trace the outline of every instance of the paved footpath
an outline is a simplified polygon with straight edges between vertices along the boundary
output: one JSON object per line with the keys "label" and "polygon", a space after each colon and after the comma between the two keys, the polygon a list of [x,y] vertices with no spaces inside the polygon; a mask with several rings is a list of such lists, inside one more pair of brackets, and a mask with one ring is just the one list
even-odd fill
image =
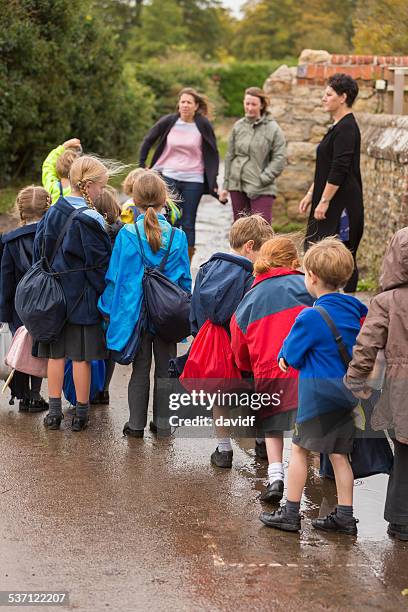
{"label": "paved footpath", "polygon": [[[331,509],[335,501],[333,483],[320,481],[314,461],[310,462],[309,477],[303,505],[303,529],[300,535],[286,534],[267,529],[257,520],[262,507],[258,499],[266,473],[266,463],[255,459],[252,439],[234,441],[234,469],[221,471],[210,466],[209,457],[215,445],[210,433],[205,437],[186,437],[189,433],[180,429],[171,440],[158,440],[148,432],[144,441],[122,437],[122,427],[127,418],[127,384],[130,368],[118,367],[111,387],[111,406],[93,408],[90,429],[72,435],[68,416],[59,432],[44,431],[41,415],[20,414],[4,394],[0,402],[0,511],[1,515],[0,590],[69,591],[69,610],[96,612],[111,610],[125,612],[150,610],[168,612],[235,611],[407,610],[408,598],[400,594],[408,585],[408,546],[388,539],[382,517],[386,479],[378,476],[356,483],[356,514],[360,519],[358,539],[318,534],[310,528],[310,519]],[[226,249],[230,209],[207,199],[199,209],[197,266],[216,249]]]}

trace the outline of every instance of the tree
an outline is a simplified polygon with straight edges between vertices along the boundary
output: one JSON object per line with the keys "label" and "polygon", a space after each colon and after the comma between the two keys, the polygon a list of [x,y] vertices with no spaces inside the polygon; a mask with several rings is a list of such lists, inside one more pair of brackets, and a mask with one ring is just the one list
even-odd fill
{"label": "tree", "polygon": [[344,52],[351,51],[351,41],[353,33],[352,18],[353,10],[356,0],[345,0],[341,3],[331,0],[303,0],[302,4],[294,0],[249,0],[245,3],[243,19],[238,23],[233,48],[234,53],[241,59],[256,61],[260,59],[268,60],[290,56],[298,55],[303,48],[322,48],[332,52]]}
{"label": "tree", "polygon": [[388,55],[402,54],[408,55],[408,4],[406,0],[358,0],[356,10],[353,21],[355,30],[353,41],[357,53],[368,53]]}
{"label": "tree", "polygon": [[149,96],[149,92],[141,86],[131,90],[131,86],[123,77],[123,60],[115,36],[102,20],[92,12],[92,3],[85,0],[0,0],[1,21],[0,26],[0,86],[2,93],[0,105],[0,180],[4,182],[14,177],[39,172],[43,158],[50,148],[74,135],[80,137],[87,149],[105,155],[129,155],[137,146],[137,141],[151,119],[150,104],[142,104],[143,98]]}

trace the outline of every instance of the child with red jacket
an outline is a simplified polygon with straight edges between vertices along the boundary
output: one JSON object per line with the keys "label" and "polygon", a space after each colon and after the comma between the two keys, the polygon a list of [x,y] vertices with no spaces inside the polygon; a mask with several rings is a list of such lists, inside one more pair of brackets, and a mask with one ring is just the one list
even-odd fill
{"label": "child with red jacket", "polygon": [[283,341],[289,332],[299,312],[312,304],[312,299],[305,287],[304,276],[298,269],[300,265],[296,245],[290,237],[279,236],[265,242],[261,248],[259,257],[254,266],[255,280],[252,288],[242,300],[231,322],[231,340],[234,357],[239,368],[253,373],[257,394],[266,394],[259,416],[258,427],[264,429],[268,459],[268,482],[267,487],[260,499],[266,502],[277,502],[281,500],[284,488],[283,451],[283,432],[293,429],[297,406],[297,372],[291,368],[286,374],[280,371],[277,359]]}

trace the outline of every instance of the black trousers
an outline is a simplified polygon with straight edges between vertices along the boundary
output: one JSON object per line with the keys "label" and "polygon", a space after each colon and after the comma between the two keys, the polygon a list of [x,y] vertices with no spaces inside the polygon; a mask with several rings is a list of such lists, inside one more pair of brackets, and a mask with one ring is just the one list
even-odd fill
{"label": "black trousers", "polygon": [[408,445],[394,440],[394,465],[389,480],[384,513],[384,517],[387,522],[402,525],[408,526]]}

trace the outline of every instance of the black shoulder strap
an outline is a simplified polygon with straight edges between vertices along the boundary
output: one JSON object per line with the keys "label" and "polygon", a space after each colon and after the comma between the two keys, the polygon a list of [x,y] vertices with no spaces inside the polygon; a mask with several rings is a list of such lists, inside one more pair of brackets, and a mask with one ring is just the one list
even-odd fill
{"label": "black shoulder strap", "polygon": [[57,238],[52,254],[49,261],[49,264],[52,265],[54,259],[61,245],[65,235],[72,223],[75,217],[81,212],[88,209],[88,207],[84,206],[73,210],[69,215]]}
{"label": "black shoulder strap", "polygon": [[60,196],[62,197],[64,196],[62,182],[63,181],[59,180],[59,184]]}
{"label": "black shoulder strap", "polygon": [[[163,272],[169,256],[175,232],[175,228],[173,226],[171,233],[168,247],[157,269],[161,272]],[[136,221],[134,224],[136,233],[140,246],[143,263],[145,267],[149,267],[148,264],[142,242],[139,230]]]}
{"label": "black shoulder strap", "polygon": [[332,333],[334,337],[341,358],[346,368],[347,368],[352,359],[336,326],[334,322],[326,310],[326,309],[321,306],[313,306],[319,313],[325,321]]}

